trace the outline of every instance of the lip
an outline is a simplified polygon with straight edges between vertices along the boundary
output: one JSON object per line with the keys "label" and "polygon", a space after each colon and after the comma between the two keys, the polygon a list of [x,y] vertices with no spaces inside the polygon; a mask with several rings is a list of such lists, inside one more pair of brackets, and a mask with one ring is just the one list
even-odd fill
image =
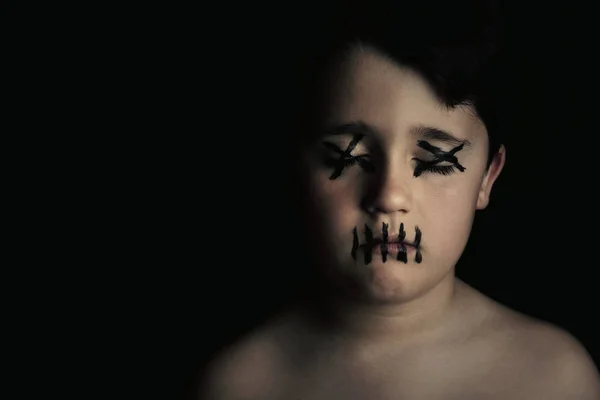
{"label": "lip", "polygon": [[[387,250],[387,254],[397,254],[403,247],[405,252],[411,252],[415,251],[415,247],[409,243],[403,242],[389,242],[384,246]],[[371,247],[372,252],[376,254],[381,254],[382,250],[381,241],[374,243]],[[365,248],[369,248],[366,245]]]}
{"label": "lip", "polygon": [[[402,243],[406,246],[410,246],[415,247],[414,243],[408,242],[402,238],[398,235],[388,235],[387,240],[388,244],[398,244]],[[374,246],[375,245],[379,245],[384,241],[380,238],[374,238],[372,242]]]}

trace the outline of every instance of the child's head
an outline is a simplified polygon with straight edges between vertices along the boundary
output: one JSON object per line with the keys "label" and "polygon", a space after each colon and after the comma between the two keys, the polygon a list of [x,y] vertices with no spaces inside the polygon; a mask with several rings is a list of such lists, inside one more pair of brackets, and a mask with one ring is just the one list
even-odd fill
{"label": "child's head", "polygon": [[[316,35],[316,41],[310,43],[312,55],[310,70],[310,80],[306,83],[304,97],[310,104],[309,108],[310,120],[303,113],[303,124],[312,123],[311,131],[318,130],[327,114],[327,102],[323,108],[323,97],[330,89],[330,83],[334,82],[335,69],[348,53],[358,48],[368,47],[374,49],[394,63],[414,70],[424,78],[442,105],[451,108],[468,104],[486,126],[490,143],[488,154],[488,165],[502,143],[502,132],[498,130],[496,97],[502,86],[499,55],[500,39],[499,9],[492,0],[462,0],[454,2],[417,2],[413,4],[397,0],[377,0],[369,2],[349,2],[329,9],[329,13],[324,13],[321,29]],[[302,112],[308,111],[306,107],[302,107]]]}
{"label": "child's head", "polygon": [[405,301],[430,289],[450,275],[467,242],[476,210],[487,206],[492,185],[502,169],[504,156],[495,127],[491,96],[494,47],[493,34],[487,24],[492,21],[474,1],[472,8],[454,9],[452,14],[438,8],[434,13],[406,6],[360,8],[358,13],[346,11],[341,25],[331,26],[335,33],[318,60],[314,75],[310,112],[296,141],[300,175],[309,224],[309,235],[320,270],[334,282],[354,295],[376,302]]}

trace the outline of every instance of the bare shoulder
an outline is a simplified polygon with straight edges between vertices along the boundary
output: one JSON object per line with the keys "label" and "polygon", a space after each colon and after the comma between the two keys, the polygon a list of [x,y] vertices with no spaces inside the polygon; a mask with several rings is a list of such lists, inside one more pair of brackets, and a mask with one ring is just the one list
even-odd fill
{"label": "bare shoulder", "polygon": [[236,341],[211,360],[207,368],[199,379],[199,384],[197,389],[198,399],[207,400],[235,400],[261,398],[268,399],[276,396],[278,389],[282,385],[285,374],[286,362],[284,346],[281,339],[285,335],[286,323],[281,317],[262,326]]}
{"label": "bare shoulder", "polygon": [[483,305],[489,312],[490,317],[486,319],[485,335],[498,351],[498,365],[495,369],[499,376],[515,382],[515,386],[520,386],[524,393],[531,394],[530,398],[558,399],[600,399],[600,375],[594,362],[582,344],[569,332],[550,323],[533,318],[506,307],[480,294],[473,294],[477,302]]}
{"label": "bare shoulder", "polygon": [[583,345],[571,334],[565,330],[548,323],[533,321],[523,328],[523,343],[529,350],[528,354],[529,362],[536,370],[534,379],[538,384],[546,399],[600,399],[600,376],[592,359]]}

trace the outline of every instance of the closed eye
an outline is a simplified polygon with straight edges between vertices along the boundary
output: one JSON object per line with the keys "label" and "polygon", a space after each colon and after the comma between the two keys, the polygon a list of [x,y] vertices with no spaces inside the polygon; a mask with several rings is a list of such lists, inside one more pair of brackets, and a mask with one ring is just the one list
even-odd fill
{"label": "closed eye", "polygon": [[375,169],[369,155],[363,154],[364,155],[353,156],[349,156],[343,159],[331,157],[326,157],[325,160],[326,165],[333,168],[338,167],[341,165],[345,168],[355,166],[353,165],[358,165],[363,168],[367,172],[374,172]]}
{"label": "closed eye", "polygon": [[435,163],[414,158],[417,163],[414,176],[416,177],[421,175],[424,172],[428,172],[447,176],[452,174],[457,171],[454,165],[446,166],[440,166]]}
{"label": "closed eye", "polygon": [[449,175],[455,172],[456,171],[454,167],[455,166],[429,166],[423,171],[431,172],[444,175]]}

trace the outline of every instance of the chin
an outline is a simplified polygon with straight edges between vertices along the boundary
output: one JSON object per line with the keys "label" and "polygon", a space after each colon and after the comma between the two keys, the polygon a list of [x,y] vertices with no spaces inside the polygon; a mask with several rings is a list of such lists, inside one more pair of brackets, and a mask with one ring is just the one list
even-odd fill
{"label": "chin", "polygon": [[400,302],[409,301],[423,291],[423,287],[427,284],[428,277],[423,265],[413,263],[405,264],[401,262],[388,260],[386,263],[379,261],[372,262],[367,268],[365,278],[362,283],[365,293],[372,301],[383,302]]}
{"label": "chin", "polygon": [[405,264],[399,261],[389,259],[384,263],[380,260],[374,260],[368,265],[360,264],[356,270],[356,264],[337,271],[330,271],[329,279],[334,281],[337,287],[342,287],[346,294],[353,298],[370,303],[384,303],[394,304],[407,302],[421,295],[434,287],[441,281],[448,271],[444,272],[430,268],[424,263],[419,264],[412,262]]}

